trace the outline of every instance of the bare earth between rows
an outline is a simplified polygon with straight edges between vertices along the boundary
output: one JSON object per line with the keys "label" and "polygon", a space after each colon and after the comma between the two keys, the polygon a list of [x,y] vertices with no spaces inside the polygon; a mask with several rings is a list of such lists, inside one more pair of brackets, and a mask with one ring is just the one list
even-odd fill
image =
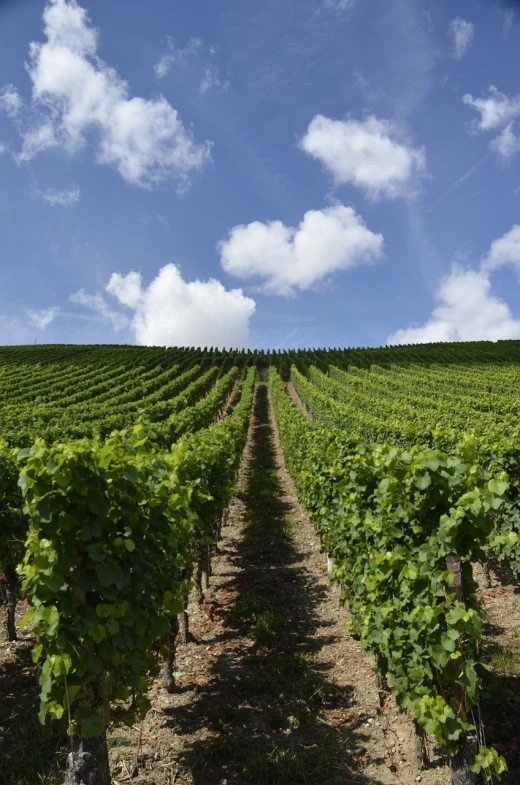
{"label": "bare earth between rows", "polygon": [[[389,697],[382,708],[370,659],[346,631],[346,611],[339,606],[339,591],[330,586],[325,555],[320,553],[319,540],[307,515],[299,504],[280,451],[275,423],[266,385],[260,384],[241,466],[237,490],[214,564],[210,587],[202,608],[190,601],[190,643],[178,647],[176,693],[168,696],[157,684],[152,693],[153,708],[140,730],[114,732],[111,755],[118,780],[160,785],[171,783],[210,785],[296,783],[387,785],[392,783],[448,785],[448,770],[433,754],[435,768],[420,773],[415,765],[413,728]],[[273,614],[277,626],[273,641],[255,640],[254,617],[261,611]],[[141,750],[136,768],[136,743],[140,734]],[[253,618],[247,618],[248,603],[256,607]],[[262,489],[261,480],[269,475],[273,483]],[[245,606],[245,615],[236,612]]]}

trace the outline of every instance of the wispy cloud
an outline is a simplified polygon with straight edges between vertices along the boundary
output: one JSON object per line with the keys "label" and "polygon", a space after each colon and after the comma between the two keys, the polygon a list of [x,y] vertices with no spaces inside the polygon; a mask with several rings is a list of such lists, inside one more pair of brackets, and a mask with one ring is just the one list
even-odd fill
{"label": "wispy cloud", "polygon": [[508,40],[510,35],[511,30],[513,25],[515,14],[513,9],[509,9],[504,12],[503,31],[502,33],[504,40]]}
{"label": "wispy cloud", "polygon": [[60,312],[60,307],[52,307],[42,310],[27,310],[27,316],[31,324],[38,328],[39,330],[44,331],[48,325],[52,323],[56,317]]}
{"label": "wispy cloud", "polygon": [[229,89],[229,82],[220,78],[219,68],[212,66],[204,68],[204,74],[201,82],[199,88],[200,93],[204,94],[213,88],[226,90]]}
{"label": "wispy cloud", "polygon": [[93,311],[102,319],[110,323],[115,332],[118,332],[129,327],[129,319],[122,313],[111,308],[101,294],[89,294],[82,289],[69,296],[69,302],[80,305]]}
{"label": "wispy cloud", "polygon": [[475,29],[474,24],[456,16],[451,22],[449,29],[449,34],[451,38],[453,47],[453,56],[458,60],[462,59],[467,52],[473,40]]}
{"label": "wispy cloud", "polygon": [[157,78],[161,79],[167,76],[172,67],[176,63],[181,63],[185,62],[190,58],[199,54],[204,48],[204,42],[199,37],[192,37],[186,46],[182,48],[177,47],[173,38],[167,35],[167,46],[169,51],[163,55],[154,67]]}
{"label": "wispy cloud", "polygon": [[36,191],[37,195],[43,200],[48,203],[51,207],[60,206],[68,208],[71,207],[80,200],[81,194],[78,187],[74,187],[67,190],[62,190],[48,189],[44,191]]}
{"label": "wispy cloud", "polygon": [[218,66],[208,62],[208,56],[216,55],[216,49],[212,46],[207,46],[202,39],[193,36],[185,47],[178,48],[173,38],[167,35],[167,42],[168,52],[161,57],[154,67],[157,79],[164,79],[175,65],[187,67],[188,65],[199,72],[203,69],[200,76],[199,92],[204,95],[211,89],[221,89],[228,90],[229,82],[221,77]]}
{"label": "wispy cloud", "polygon": [[355,0],[324,0],[325,7],[341,12],[345,11],[349,8],[353,7],[355,3]]}

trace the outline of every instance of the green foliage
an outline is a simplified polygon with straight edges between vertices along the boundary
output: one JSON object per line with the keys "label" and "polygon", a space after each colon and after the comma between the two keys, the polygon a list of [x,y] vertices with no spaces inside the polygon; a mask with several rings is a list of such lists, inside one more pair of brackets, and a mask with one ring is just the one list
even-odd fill
{"label": "green foliage", "polygon": [[30,614],[37,642],[34,659],[46,654],[39,676],[41,691],[41,722],[48,715],[59,718],[66,710],[66,688],[72,712],[74,734],[85,737],[101,734],[113,713],[130,723],[147,709],[145,675],[157,671],[158,658],[168,632],[168,617],[182,608],[183,572],[191,564],[196,517],[191,507],[192,487],[188,484],[181,485],[171,471],[171,457],[158,454],[143,422],[105,442],[83,441],[48,447],[41,441],[20,453],[21,472],[20,479],[30,523],[25,560],[22,569],[24,590],[30,594]]}
{"label": "green foliage", "polygon": [[18,486],[18,469],[15,457],[15,452],[7,447],[4,443],[0,443],[0,571],[5,573],[14,571],[18,563],[22,560],[27,529],[27,522],[23,512],[23,500],[21,492]]}
{"label": "green foliage", "polygon": [[[496,534],[497,520],[510,484],[505,471],[492,474],[477,461],[418,445],[406,449],[387,445],[365,445],[339,429],[327,428],[305,417],[293,406],[275,369],[270,369],[270,384],[285,462],[296,483],[300,499],[312,517],[322,539],[324,550],[336,559],[334,576],[344,584],[343,600],[348,604],[352,627],[368,651],[374,655],[380,675],[387,678],[400,707],[411,712],[418,724],[454,753],[471,726],[469,717],[480,690],[478,643],[483,627],[471,572],[471,562],[482,561]],[[453,553],[461,557],[464,603],[445,588],[453,576],[446,568],[446,558]]]}
{"label": "green foliage", "polygon": [[40,669],[41,704],[40,719],[62,717],[67,709],[67,696],[72,712],[72,733],[81,737],[100,735],[114,716],[130,723],[148,711],[146,676],[157,672],[160,654],[169,635],[169,616],[181,611],[185,572],[190,573],[198,546],[211,540],[214,524],[229,502],[248,428],[257,371],[250,369],[242,386],[240,399],[232,414],[210,428],[183,437],[167,452],[158,448],[155,433],[144,421],[105,440],[86,440],[48,446],[41,440],[18,454],[21,471],[19,483],[25,498],[25,510],[30,522],[26,553],[22,569],[24,591],[29,595],[30,609],[24,621],[32,620],[37,642],[33,660],[46,655]]}

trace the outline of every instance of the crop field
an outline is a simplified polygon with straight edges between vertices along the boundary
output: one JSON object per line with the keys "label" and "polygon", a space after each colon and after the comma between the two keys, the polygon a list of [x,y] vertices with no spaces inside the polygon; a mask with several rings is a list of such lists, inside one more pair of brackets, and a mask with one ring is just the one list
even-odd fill
{"label": "crop field", "polygon": [[3,602],[0,635],[0,785],[132,782],[142,785],[337,785],[359,781],[362,785],[516,783],[520,778],[520,598],[520,340],[381,348],[253,352],[187,348],[58,345],[0,348],[0,569]]}

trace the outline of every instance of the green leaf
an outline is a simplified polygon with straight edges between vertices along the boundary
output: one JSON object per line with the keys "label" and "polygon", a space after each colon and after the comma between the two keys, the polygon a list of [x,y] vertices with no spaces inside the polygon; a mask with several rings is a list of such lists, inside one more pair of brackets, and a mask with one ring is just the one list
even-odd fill
{"label": "green leaf", "polygon": [[102,587],[107,587],[114,584],[119,588],[121,588],[124,580],[122,571],[119,565],[112,560],[97,564],[96,571],[97,576]]}
{"label": "green leaf", "polygon": [[92,637],[95,642],[99,644],[102,641],[106,639],[106,628],[102,625],[96,625],[91,627],[89,631],[90,637]]}
{"label": "green leaf", "polygon": [[81,737],[88,738],[99,736],[102,734],[105,729],[105,725],[99,715],[93,713],[80,718]]}

